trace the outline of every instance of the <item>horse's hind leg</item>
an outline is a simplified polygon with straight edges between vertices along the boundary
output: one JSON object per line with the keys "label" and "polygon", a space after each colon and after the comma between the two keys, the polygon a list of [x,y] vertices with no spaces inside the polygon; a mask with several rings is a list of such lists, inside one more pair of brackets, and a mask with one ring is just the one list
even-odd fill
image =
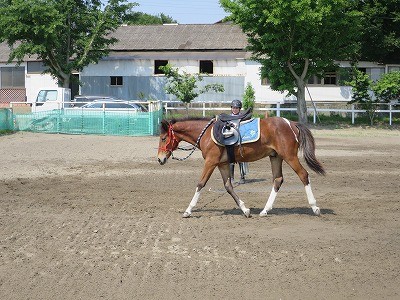
{"label": "horse's hind leg", "polygon": [[299,177],[302,182],[303,182],[305,189],[309,205],[310,205],[315,215],[319,216],[320,214],[320,209],[316,204],[316,200],[314,196],[312,191],[308,173],[300,163],[297,156],[296,156],[292,159],[287,161],[287,162],[296,173]]}
{"label": "horse's hind leg", "polygon": [[277,156],[270,156],[271,165],[273,177],[273,184],[271,192],[266,204],[264,208],[260,213],[260,216],[267,216],[268,211],[272,209],[275,199],[280,188],[283,182],[282,163],[283,159]]}
{"label": "horse's hind leg", "polygon": [[230,168],[229,164],[218,165],[224,184],[224,186],[226,190],[232,197],[243,213],[246,217],[250,217],[250,209],[246,208],[245,204],[244,203],[234,191],[231,180],[230,175]]}

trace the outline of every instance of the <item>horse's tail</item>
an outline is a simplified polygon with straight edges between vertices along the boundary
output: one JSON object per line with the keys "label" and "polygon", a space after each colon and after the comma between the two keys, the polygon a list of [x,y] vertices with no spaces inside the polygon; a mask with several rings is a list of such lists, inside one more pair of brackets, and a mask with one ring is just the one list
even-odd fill
{"label": "horse's tail", "polygon": [[311,132],[308,127],[304,124],[300,123],[296,123],[296,127],[298,128],[299,132],[299,137],[298,135],[299,143],[299,147],[303,154],[305,160],[308,166],[315,172],[321,175],[325,175],[325,171],[322,165],[317,159],[315,153],[315,141],[313,136]]}

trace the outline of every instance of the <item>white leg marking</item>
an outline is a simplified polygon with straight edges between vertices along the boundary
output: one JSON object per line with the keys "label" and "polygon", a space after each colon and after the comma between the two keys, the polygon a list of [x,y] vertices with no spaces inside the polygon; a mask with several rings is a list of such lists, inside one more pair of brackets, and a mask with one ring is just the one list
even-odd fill
{"label": "white leg marking", "polygon": [[272,209],[275,199],[277,195],[277,193],[274,188],[273,186],[272,189],[272,190],[266,204],[264,209],[260,212],[260,216],[267,216],[268,211],[270,211]]}
{"label": "white leg marking", "polygon": [[246,208],[244,203],[243,201],[239,199],[239,206],[242,211],[246,217],[250,217],[250,209]]}
{"label": "white leg marking", "polygon": [[192,215],[192,210],[196,205],[199,199],[201,192],[200,190],[199,192],[197,187],[194,195],[188,207],[184,213],[183,216],[185,218],[190,217],[191,213]]}
{"label": "white leg marking", "polygon": [[306,192],[309,204],[311,207],[315,215],[320,215],[320,211],[319,207],[316,206],[316,200],[314,196],[312,191],[311,186],[310,184],[309,184],[305,186],[305,190]]}

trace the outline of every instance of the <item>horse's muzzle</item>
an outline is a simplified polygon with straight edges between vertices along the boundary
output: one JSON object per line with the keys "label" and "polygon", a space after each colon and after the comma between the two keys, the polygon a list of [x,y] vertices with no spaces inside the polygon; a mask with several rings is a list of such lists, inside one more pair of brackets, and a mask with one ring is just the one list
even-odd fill
{"label": "horse's muzzle", "polygon": [[158,158],[158,161],[160,165],[164,165],[167,161],[167,158],[165,157],[162,159]]}

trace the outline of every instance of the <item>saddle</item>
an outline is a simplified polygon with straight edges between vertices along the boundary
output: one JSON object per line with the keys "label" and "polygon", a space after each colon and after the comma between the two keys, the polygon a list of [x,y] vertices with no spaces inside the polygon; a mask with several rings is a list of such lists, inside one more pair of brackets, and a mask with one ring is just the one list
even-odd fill
{"label": "saddle", "polygon": [[228,158],[230,163],[235,163],[234,150],[234,145],[241,145],[241,138],[239,129],[241,121],[245,121],[251,119],[252,115],[252,108],[248,108],[244,113],[237,115],[230,115],[223,113],[217,116],[213,128],[213,136],[217,142],[227,148]]}

